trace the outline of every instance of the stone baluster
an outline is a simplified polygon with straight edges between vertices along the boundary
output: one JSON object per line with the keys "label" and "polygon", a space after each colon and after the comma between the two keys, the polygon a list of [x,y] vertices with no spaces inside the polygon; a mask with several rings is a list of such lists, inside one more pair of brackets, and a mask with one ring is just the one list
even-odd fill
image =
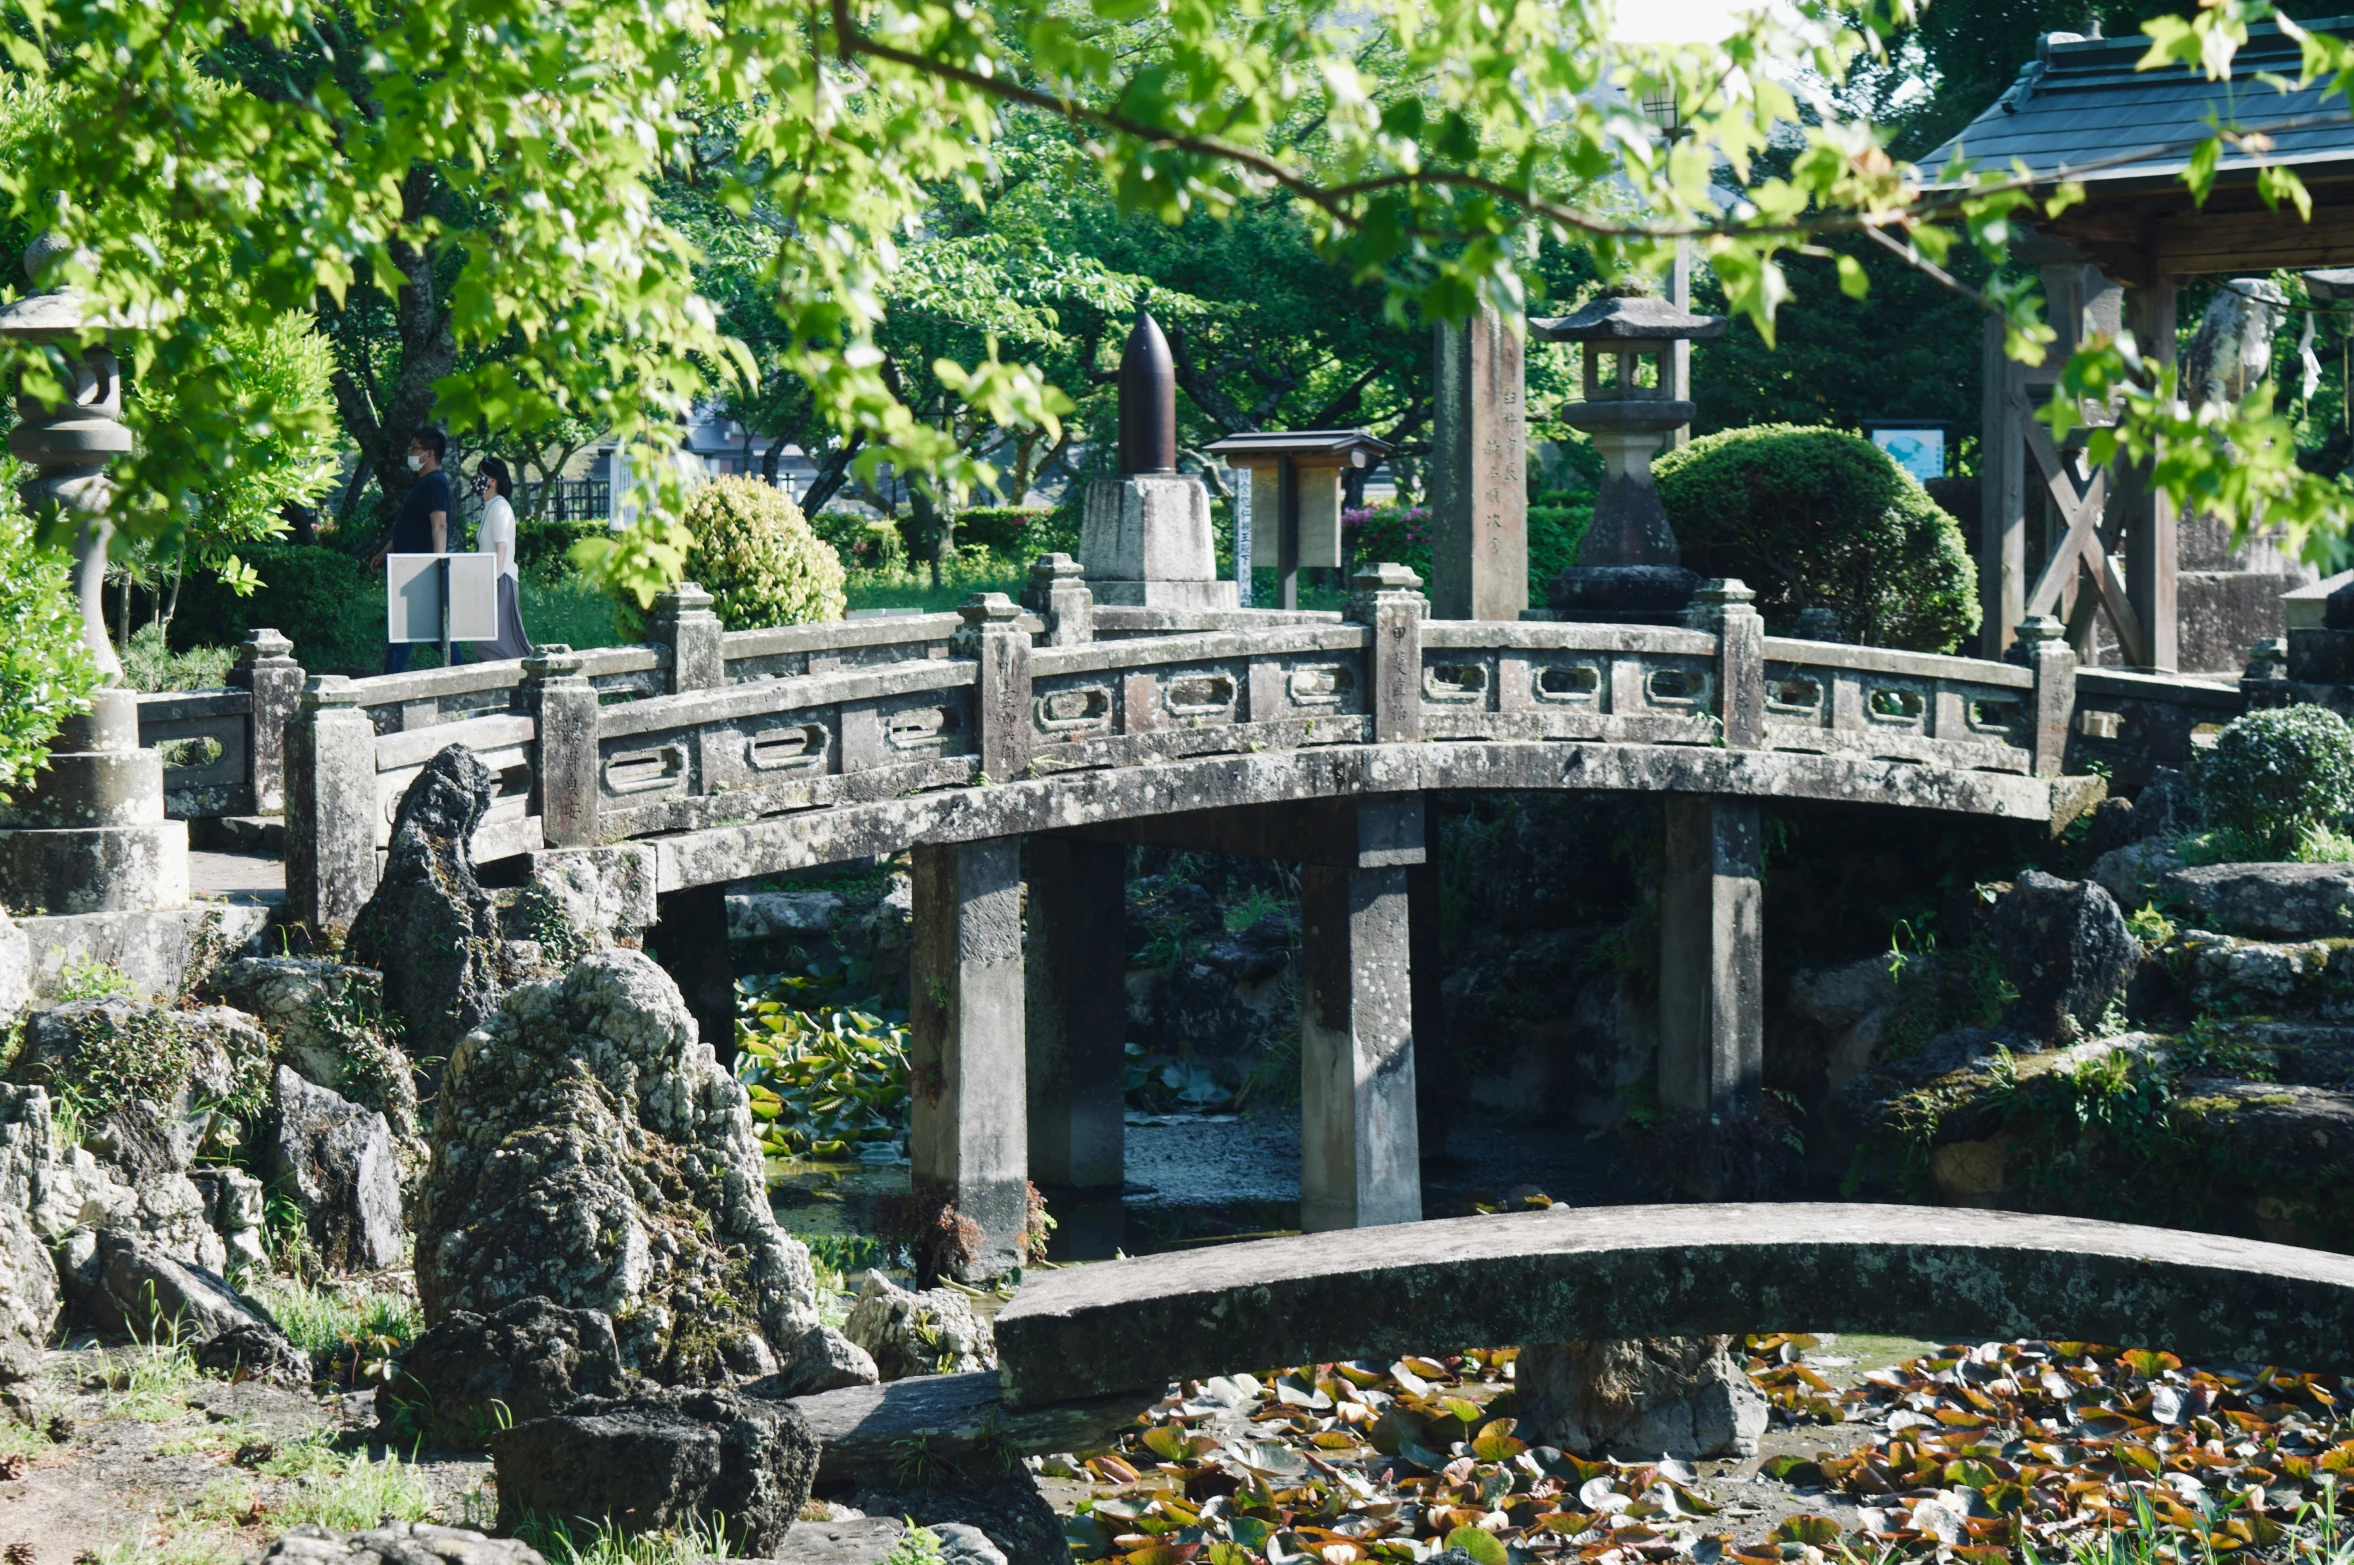
{"label": "stone baluster", "polygon": [[310,676],[299,699],[295,718],[285,727],[286,917],[318,934],[346,930],[373,893],[378,879],[377,826],[379,811],[374,729],[348,677]]}
{"label": "stone baluster", "polygon": [[937,1192],[978,1229],[979,1243],[964,1272],[967,1281],[1002,1275],[1020,1264],[1020,1241],[1027,1223],[1026,1029],[1020,838],[1014,837],[959,844],[917,845],[912,852],[911,1031],[911,1182],[915,1192]]}
{"label": "stone baluster", "polygon": [[1718,637],[1718,694],[1722,741],[1728,748],[1755,749],[1763,745],[1765,703],[1762,617],[1754,607],[1755,594],[1736,578],[1704,581],[1683,617],[1685,627],[1706,631]]}
{"label": "stone baluster", "polygon": [[286,727],[294,718],[305,684],[305,671],[292,657],[293,643],[273,628],[252,629],[238,649],[236,663],[227,676],[229,686],[250,692],[248,775],[252,810],[258,814],[278,813],[284,808],[286,779]]}
{"label": "stone baluster", "polygon": [[2056,777],[2063,773],[2069,730],[2074,713],[2077,657],[2065,639],[2065,627],[2056,617],[2032,616],[2020,622],[2011,658],[2025,665],[2034,675],[2029,743],[2035,777]]}
{"label": "stone baluster", "polygon": [[1058,552],[1042,555],[1033,563],[1023,597],[1024,606],[1040,616],[1047,626],[1047,645],[1059,647],[1092,643],[1093,594],[1085,584],[1083,567],[1068,554]]}
{"label": "stone baluster", "polygon": [[1429,615],[1429,603],[1421,594],[1422,580],[1408,568],[1391,562],[1364,565],[1353,574],[1344,617],[1371,629],[1367,671],[1369,708],[1373,719],[1373,741],[1379,743],[1412,743],[1422,738],[1422,682],[1421,621]]}
{"label": "stone baluster", "polygon": [[713,597],[694,582],[682,582],[658,596],[648,618],[648,634],[653,644],[668,647],[672,654],[668,676],[667,693],[720,687],[726,683],[721,623],[712,609]]}
{"label": "stone baluster", "polygon": [[583,674],[584,660],[567,646],[540,647],[538,655],[523,662],[522,702],[537,722],[536,763],[533,768],[532,809],[540,817],[543,840],[548,847],[593,846],[597,841],[599,792],[598,691]]}
{"label": "stone baluster", "polygon": [[1020,607],[1003,593],[974,593],[958,610],[965,623],[951,638],[951,657],[975,660],[979,665],[975,701],[975,746],[986,781],[1005,782],[1025,778],[1031,762],[1032,736],[1030,640],[1019,624]]}

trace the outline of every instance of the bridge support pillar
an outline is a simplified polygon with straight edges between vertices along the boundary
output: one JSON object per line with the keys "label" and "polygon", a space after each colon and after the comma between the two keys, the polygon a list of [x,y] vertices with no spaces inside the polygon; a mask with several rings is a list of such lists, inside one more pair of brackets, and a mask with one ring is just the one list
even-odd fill
{"label": "bridge support pillar", "polygon": [[1425,860],[1422,796],[1370,797],[1356,802],[1354,863],[1306,863],[1301,879],[1302,1228],[1313,1231],[1418,1221],[1421,1215],[1411,972],[1409,868]]}
{"label": "bridge support pillar", "polygon": [[1124,1180],[1124,1052],[1126,1014],[1124,906],[1128,850],[1116,843],[1043,835],[1029,838],[1026,1032],[1029,1178],[1043,1187],[1118,1191]]}
{"label": "bridge support pillar", "polygon": [[965,1271],[966,1280],[996,1276],[1021,1263],[1020,1240],[1027,1221],[1027,1149],[1020,838],[1008,837],[961,844],[916,846],[912,854],[913,930],[911,982],[912,1182],[917,1192],[939,1192],[979,1229],[979,1247]]}
{"label": "bridge support pillar", "polygon": [[1660,903],[1662,933],[1658,1093],[1663,1106],[1695,1114],[1723,1114],[1755,1107],[1762,1084],[1762,888],[1759,876],[1760,818],[1756,802],[1719,796],[1668,794],[1666,798],[1666,848]]}

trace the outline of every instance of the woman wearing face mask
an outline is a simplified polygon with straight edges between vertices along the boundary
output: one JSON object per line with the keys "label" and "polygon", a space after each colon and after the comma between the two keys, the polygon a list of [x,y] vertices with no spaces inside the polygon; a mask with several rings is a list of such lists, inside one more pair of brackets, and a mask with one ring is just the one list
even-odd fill
{"label": "woman wearing face mask", "polygon": [[476,550],[496,555],[499,636],[493,641],[470,643],[471,661],[523,659],[533,653],[520,616],[516,521],[511,504],[513,481],[509,467],[497,456],[487,456],[477,465],[475,490],[484,497],[476,544]]}

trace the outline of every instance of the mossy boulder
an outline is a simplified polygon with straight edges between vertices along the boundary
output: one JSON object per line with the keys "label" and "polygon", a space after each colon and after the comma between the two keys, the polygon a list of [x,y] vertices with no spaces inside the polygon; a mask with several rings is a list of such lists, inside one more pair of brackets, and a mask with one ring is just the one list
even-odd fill
{"label": "mossy boulder", "polygon": [[627,1367],[670,1385],[696,1385],[767,1372],[818,1324],[808,1252],[778,1228],[766,1200],[763,1165],[743,1087],[715,1062],[673,980],[641,952],[615,948],[581,959],[562,979],[523,985],[507,995],[498,1013],[457,1045],[446,1069],[432,1131],[433,1152],[418,1220],[416,1274],[429,1325],[461,1310],[490,1315],[531,1296],[611,1316]]}

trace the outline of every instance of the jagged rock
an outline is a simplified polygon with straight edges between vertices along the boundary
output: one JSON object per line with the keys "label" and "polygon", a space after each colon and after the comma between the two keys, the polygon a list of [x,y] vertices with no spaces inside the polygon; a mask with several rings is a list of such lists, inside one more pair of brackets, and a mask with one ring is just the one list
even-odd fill
{"label": "jagged rock", "polygon": [[389,1522],[377,1528],[355,1533],[334,1532],[312,1524],[299,1524],[249,1560],[249,1565],[405,1565],[546,1565],[542,1555],[518,1540],[491,1538],[474,1531],[423,1523]]}
{"label": "jagged rock", "polygon": [[350,958],[384,973],[383,1004],[404,1020],[406,1049],[414,1057],[440,1057],[496,1011],[502,990],[499,968],[504,938],[491,897],[477,880],[469,845],[496,793],[495,777],[464,745],[452,744],[429,761],[402,797],[379,885],[355,918],[345,944]]}
{"label": "jagged rock", "polygon": [[379,1270],[399,1264],[403,1246],[397,1152],[385,1115],[363,1108],[281,1066],[275,1074],[276,1126],[267,1147],[274,1181],[303,1210],[312,1244],[326,1264],[338,1270]]}
{"label": "jagged rock", "polygon": [[778,1396],[806,1396],[853,1386],[876,1384],[880,1378],[878,1367],[867,1351],[832,1328],[822,1325],[804,1334],[789,1354],[776,1379]]}
{"label": "jagged rock", "polygon": [[258,1380],[294,1388],[308,1388],[314,1380],[310,1355],[279,1333],[255,1322],[244,1322],[211,1335],[194,1349],[193,1360],[197,1369],[234,1380]]}
{"label": "jagged rock", "polygon": [[2341,941],[2270,942],[2241,939],[2200,930],[2187,930],[2165,948],[2164,961],[2185,994],[2200,1011],[2223,1015],[2320,1013],[2334,1021],[2354,1016],[2354,948]]}
{"label": "jagged rock", "polygon": [[1768,1418],[1768,1404],[1729,1353],[1733,1337],[1710,1336],[1523,1345],[1515,1374],[1524,1428],[1533,1440],[1587,1456],[1699,1458],[1755,1454]]}
{"label": "jagged rock", "polygon": [[945,1287],[918,1293],[899,1288],[879,1272],[870,1270],[861,1284],[859,1296],[844,1327],[844,1335],[872,1358],[881,1381],[891,1381],[914,1375],[962,1373],[996,1367],[996,1352],[990,1327],[973,1312],[964,1296]]}
{"label": "jagged rock", "polygon": [[208,1222],[206,1197],[187,1176],[171,1172],[133,1185],[123,1173],[82,1146],[66,1144],[58,1133],[46,1090],[0,1083],[0,1203],[25,1212],[38,1238],[52,1245],[76,1227],[122,1227],[143,1235],[177,1258],[218,1271],[227,1262],[227,1248]]}
{"label": "jagged rock", "polygon": [[703,1384],[755,1372],[817,1325],[814,1276],[805,1248],[778,1229],[767,1201],[763,1166],[743,1087],[717,1065],[671,979],[642,952],[614,949],[585,957],[561,981],[526,985],[508,995],[498,1015],[461,1042],[450,1059],[437,1106],[433,1152],[418,1223],[416,1274],[429,1323],[460,1310],[492,1314],[528,1296],[613,1317],[625,1365],[667,1384]]}
{"label": "jagged rock", "polygon": [[938,1541],[943,1565],[1010,1565],[1008,1558],[980,1528],[961,1523],[946,1522],[927,1528]]}
{"label": "jagged rock", "polygon": [[2005,973],[2020,996],[2011,1013],[2012,1024],[2033,1038],[2067,1041],[2093,1033],[2112,1003],[2121,997],[2143,954],[2110,892],[2091,882],[2071,882],[2029,869],[1997,901],[1987,920],[1987,934]]}
{"label": "jagged rock", "polygon": [[249,956],[232,959],[213,971],[206,980],[205,991],[254,1016],[277,1041],[277,1061],[307,1080],[384,1115],[396,1136],[408,1141],[419,1132],[416,1086],[410,1059],[386,1036],[383,1020],[383,975],[374,969],[324,960]]}
{"label": "jagged rock", "polygon": [[1879,1054],[1888,1013],[1898,999],[1898,984],[1885,957],[1871,957],[1833,967],[1805,969],[1792,975],[1787,1009],[1793,1018],[1812,1025],[1821,1034],[1825,1082],[1831,1091],[1837,1092],[1872,1065]]}
{"label": "jagged rock", "polygon": [[1071,1556],[1057,1516],[1026,1471],[1018,1469],[1000,1474],[949,1473],[939,1482],[913,1488],[887,1487],[861,1489],[852,1496],[852,1504],[869,1514],[903,1517],[944,1537],[948,1528],[976,1529],[1009,1565],[1065,1565]]}
{"label": "jagged rock", "polygon": [[211,1166],[192,1169],[187,1176],[203,1198],[205,1221],[223,1241],[226,1259],[221,1271],[234,1283],[248,1270],[268,1271],[270,1262],[261,1232],[265,1213],[264,1188],[259,1179],[232,1166]]}
{"label": "jagged rock", "polygon": [[733,1553],[754,1556],[783,1552],[786,1532],[808,1498],[819,1452],[805,1419],[789,1405],[708,1389],[582,1403],[572,1412],[517,1424],[491,1438],[502,1527],[511,1527],[525,1515],[600,1520],[632,1533],[722,1522]]}
{"label": "jagged rock", "polygon": [[2354,936],[2354,864],[2242,863],[2204,865],[2174,871],[2164,877],[2164,889],[2185,906],[2199,927],[2239,936],[2290,940]]}
{"label": "jagged rock", "polygon": [[643,843],[572,849],[534,856],[529,876],[504,921],[510,936],[535,941],[559,967],[596,948],[636,945],[657,917],[657,867],[653,847]]}
{"label": "jagged rock", "polygon": [[377,1424],[395,1443],[422,1440],[428,1448],[481,1448],[504,1422],[520,1423],[560,1414],[586,1400],[619,1398],[629,1388],[610,1318],[594,1310],[564,1308],[534,1297],[488,1317],[465,1311],[454,1312],[403,1349],[389,1380],[376,1393]]}
{"label": "jagged rock", "polygon": [[48,1250],[21,1211],[0,1202],[0,1386],[34,1378],[40,1371],[42,1354],[60,1311],[60,1292],[56,1270]]}
{"label": "jagged rock", "polygon": [[1293,936],[1290,921],[1273,913],[1261,916],[1238,933],[1211,942],[1203,952],[1202,961],[1238,985],[1262,984],[1280,975],[1289,963]]}
{"label": "jagged rock", "polygon": [[2121,908],[2137,909],[2153,902],[2160,893],[2167,877],[2185,867],[2172,838],[2154,838],[2121,847],[2098,856],[2091,868],[2089,877],[2109,892]]}
{"label": "jagged rock", "polygon": [[129,1333],[144,1340],[163,1330],[176,1330],[182,1339],[204,1340],[238,1326],[253,1325],[282,1336],[268,1312],[236,1291],[214,1271],[184,1263],[144,1237],[120,1228],[72,1230],[57,1248],[58,1277],[74,1319],[94,1329]]}
{"label": "jagged rock", "polygon": [[56,1092],[71,1087],[93,1116],[136,1104],[147,1104],[162,1133],[192,1157],[208,1116],[202,1105],[244,1101],[257,1108],[267,1080],[269,1040],[252,1018],[225,1006],[179,1010],[115,996],[69,1002],[28,1016],[23,1047],[8,1080]]}

